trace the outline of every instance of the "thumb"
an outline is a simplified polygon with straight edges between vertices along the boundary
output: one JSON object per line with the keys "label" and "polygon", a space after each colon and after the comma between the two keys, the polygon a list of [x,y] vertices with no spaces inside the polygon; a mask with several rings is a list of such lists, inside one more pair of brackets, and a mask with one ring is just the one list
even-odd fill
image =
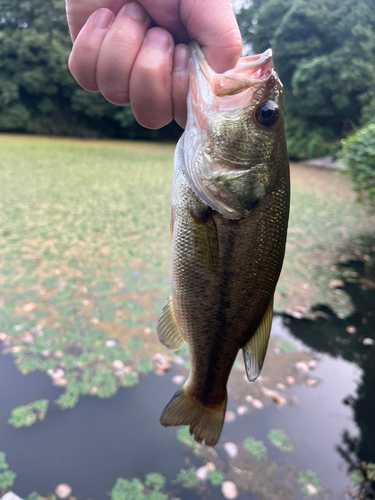
{"label": "thumb", "polygon": [[181,4],[180,11],[181,19],[188,32],[190,39],[196,40],[200,45],[208,63],[216,72],[221,73],[233,68],[236,64],[241,54],[242,48],[242,42],[240,32],[229,0],[181,0]]}

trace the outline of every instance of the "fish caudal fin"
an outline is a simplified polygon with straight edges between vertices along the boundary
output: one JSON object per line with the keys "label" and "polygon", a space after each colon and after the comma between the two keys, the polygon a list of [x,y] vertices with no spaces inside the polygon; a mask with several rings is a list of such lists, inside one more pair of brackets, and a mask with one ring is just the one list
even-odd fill
{"label": "fish caudal fin", "polygon": [[186,425],[190,426],[190,433],[199,444],[204,441],[206,445],[212,447],[216,445],[220,437],[223,425],[227,403],[227,393],[221,406],[214,409],[208,408],[193,401],[187,396],[183,388],[177,391],[171,400],[165,408],[161,416],[160,421],[162,425],[167,427],[171,426]]}
{"label": "fish caudal fin", "polygon": [[248,380],[251,382],[255,380],[259,375],[262,368],[267,349],[271,330],[273,313],[273,298],[272,298],[264,316],[254,335],[250,339],[242,349]]}
{"label": "fish caudal fin", "polygon": [[167,300],[167,303],[163,309],[158,319],[156,330],[158,337],[160,342],[167,347],[172,350],[177,350],[181,348],[185,342],[185,341],[180,332],[177,324],[175,318],[172,305],[172,299],[170,296]]}

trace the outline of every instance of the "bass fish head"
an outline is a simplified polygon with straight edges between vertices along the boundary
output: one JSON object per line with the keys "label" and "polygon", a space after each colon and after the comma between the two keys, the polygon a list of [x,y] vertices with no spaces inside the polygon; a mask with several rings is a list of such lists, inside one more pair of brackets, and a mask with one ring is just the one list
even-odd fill
{"label": "bass fish head", "polygon": [[217,74],[209,67],[199,46],[195,41],[189,45],[189,72],[190,88],[188,100],[188,118],[186,130],[183,137],[184,165],[185,173],[194,192],[202,201],[227,218],[236,219],[248,215],[272,189],[281,173],[279,169],[280,162],[287,163],[287,158],[283,116],[284,101],[282,85],[273,67],[272,51],[268,50],[260,55],[241,58],[235,68],[222,74]]}

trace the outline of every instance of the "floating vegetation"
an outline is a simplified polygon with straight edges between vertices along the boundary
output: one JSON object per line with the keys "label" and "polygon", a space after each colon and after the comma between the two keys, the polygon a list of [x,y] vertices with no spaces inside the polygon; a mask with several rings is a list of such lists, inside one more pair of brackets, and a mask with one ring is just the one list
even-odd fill
{"label": "floating vegetation", "polygon": [[141,356],[140,360],[138,362],[135,366],[136,370],[142,374],[146,374],[153,371],[154,367],[152,362],[150,358],[146,356]]}
{"label": "floating vegetation", "polygon": [[166,480],[160,473],[150,473],[146,475],[145,483],[144,486],[138,478],[133,478],[132,480],[128,480],[121,478],[117,479],[115,485],[112,489],[110,495],[111,500],[168,500],[168,495],[160,491],[164,487]]}
{"label": "floating vegetation", "polygon": [[294,343],[281,337],[275,337],[274,339],[274,343],[275,347],[281,350],[283,354],[287,354],[285,355],[296,353],[298,350]]}
{"label": "floating vegetation", "polygon": [[360,471],[356,470],[352,472],[350,476],[353,481],[358,484],[362,483],[364,480],[365,479],[363,473]]}
{"label": "floating vegetation", "polygon": [[289,437],[283,430],[279,429],[270,429],[267,436],[271,444],[277,448],[281,451],[290,453],[294,451],[294,446],[292,441]]}
{"label": "floating vegetation", "polygon": [[215,470],[213,471],[208,471],[207,475],[207,479],[211,484],[213,486],[220,486],[223,482],[225,478],[225,476],[221,471]]}
{"label": "floating vegetation", "polygon": [[128,346],[129,349],[134,350],[139,350],[143,348],[143,342],[141,338],[136,336],[132,336],[130,340]]}
{"label": "floating vegetation", "polygon": [[38,421],[36,420],[42,421],[45,417],[49,405],[49,401],[45,399],[41,399],[33,402],[27,405],[21,406],[15,408],[11,411],[11,415],[7,422],[15,428],[25,427],[29,427]]}
{"label": "floating vegetation", "polygon": [[193,467],[189,469],[186,469],[182,468],[177,475],[176,479],[171,482],[173,482],[179,484],[184,487],[187,488],[193,488],[199,484],[199,480],[196,475],[196,469],[197,468]]}
{"label": "floating vegetation", "polygon": [[120,381],[122,386],[127,387],[132,387],[138,384],[139,382],[139,378],[138,374],[130,372],[131,373],[126,373],[120,377]]}
{"label": "floating vegetation", "polygon": [[2,452],[0,452],[0,492],[8,489],[12,487],[16,478],[16,474],[13,471],[9,470],[9,466],[7,462],[6,461],[6,454]]}
{"label": "floating vegetation", "polygon": [[116,482],[110,493],[111,500],[145,500],[146,496],[144,492],[144,487],[141,481],[137,478],[130,480],[119,478]]}
{"label": "floating vegetation", "polygon": [[321,490],[320,482],[317,474],[310,470],[300,471],[298,478],[298,483],[302,485],[302,490],[305,495],[309,496],[313,496],[319,493]]}
{"label": "floating vegetation", "polygon": [[264,441],[254,439],[253,437],[248,437],[243,441],[243,445],[245,450],[252,455],[256,457],[257,461],[267,457],[267,449],[263,442]]}
{"label": "floating vegetation", "polygon": [[178,429],[176,433],[178,441],[184,444],[189,447],[194,448],[197,444],[193,437],[191,436],[189,431],[189,427],[182,427]]}
{"label": "floating vegetation", "polygon": [[160,490],[165,486],[166,480],[161,474],[157,473],[150,473],[146,475],[145,484],[148,488],[154,489],[159,491]]}

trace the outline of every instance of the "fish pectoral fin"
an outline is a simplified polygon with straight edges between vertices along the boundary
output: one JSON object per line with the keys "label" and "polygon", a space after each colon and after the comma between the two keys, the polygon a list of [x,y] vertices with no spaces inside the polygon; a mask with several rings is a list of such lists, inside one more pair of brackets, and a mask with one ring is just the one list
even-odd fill
{"label": "fish pectoral fin", "polygon": [[179,329],[174,315],[172,303],[172,298],[170,296],[167,300],[167,303],[164,307],[158,319],[157,324],[156,331],[160,342],[167,347],[172,350],[177,350],[181,348],[185,342]]}
{"label": "fish pectoral fin", "polygon": [[217,230],[215,222],[212,216],[212,209],[206,206],[206,210],[198,216],[191,214],[192,218],[192,223],[194,247],[195,251],[203,265],[210,270],[214,270],[219,260],[219,247]]}
{"label": "fish pectoral fin", "polygon": [[189,432],[198,443],[205,442],[206,445],[212,447],[216,445],[220,437],[224,421],[227,402],[227,396],[225,393],[225,398],[221,405],[216,408],[208,408],[190,399],[183,388],[177,391],[163,411],[159,422],[165,427],[183,425],[190,425]]}
{"label": "fish pectoral fin", "polygon": [[262,368],[267,349],[271,330],[273,313],[273,298],[272,298],[264,316],[254,335],[250,339],[242,349],[247,376],[248,380],[251,382],[255,380],[259,375]]}

